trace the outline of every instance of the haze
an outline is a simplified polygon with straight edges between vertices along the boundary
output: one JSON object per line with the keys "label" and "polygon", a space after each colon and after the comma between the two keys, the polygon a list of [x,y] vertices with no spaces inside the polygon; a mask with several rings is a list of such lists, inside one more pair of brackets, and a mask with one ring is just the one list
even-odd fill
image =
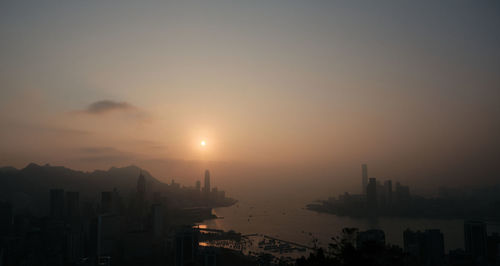
{"label": "haze", "polygon": [[281,186],[299,185],[304,188],[331,190],[337,186],[358,186],[361,162],[369,165],[370,175],[396,179],[422,189],[438,185],[488,184],[496,182],[498,175],[500,120],[500,4],[496,1],[406,1],[354,3],[350,1],[219,1],[123,2],[118,6],[106,1],[83,1],[50,3],[46,1],[3,1],[0,5],[0,164],[23,167],[30,162],[66,166],[83,170],[103,169],[137,163],[165,182],[173,178],[188,186],[201,177],[204,168],[209,168],[220,185],[237,187],[248,183],[260,188],[259,180]]}

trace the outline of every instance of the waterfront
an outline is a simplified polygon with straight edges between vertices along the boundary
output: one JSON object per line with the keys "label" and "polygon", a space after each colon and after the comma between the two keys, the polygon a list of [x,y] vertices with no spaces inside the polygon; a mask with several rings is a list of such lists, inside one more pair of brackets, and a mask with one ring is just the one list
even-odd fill
{"label": "waterfront", "polygon": [[[262,234],[310,246],[316,238],[319,246],[325,247],[332,242],[331,238],[340,234],[342,229],[346,227],[354,227],[364,230],[377,228],[385,231],[387,243],[403,246],[403,231],[408,228],[415,230],[423,230],[433,228],[439,229],[444,233],[445,247],[446,251],[460,248],[464,248],[463,220],[455,219],[426,219],[404,218],[379,218],[375,220],[341,217],[329,214],[318,213],[304,208],[308,201],[303,199],[283,198],[266,199],[261,197],[257,199],[242,199],[236,204],[230,207],[214,209],[214,215],[224,218],[202,221],[209,228],[225,230],[232,230],[245,234]],[[489,226],[490,232],[499,231],[497,227]]]}

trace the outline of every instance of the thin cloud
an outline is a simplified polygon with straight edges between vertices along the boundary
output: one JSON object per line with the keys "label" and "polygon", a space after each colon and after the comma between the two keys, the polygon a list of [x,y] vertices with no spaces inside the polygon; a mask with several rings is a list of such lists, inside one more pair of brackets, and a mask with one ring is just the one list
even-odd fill
{"label": "thin cloud", "polygon": [[83,112],[90,114],[102,114],[114,111],[120,111],[135,110],[136,108],[132,105],[126,102],[119,102],[108,100],[102,100],[93,103],[88,106]]}

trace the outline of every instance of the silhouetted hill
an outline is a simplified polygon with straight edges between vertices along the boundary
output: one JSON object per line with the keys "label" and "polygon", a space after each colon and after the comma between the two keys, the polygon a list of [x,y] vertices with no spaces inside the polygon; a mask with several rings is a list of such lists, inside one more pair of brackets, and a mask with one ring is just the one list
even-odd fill
{"label": "silhouetted hill", "polygon": [[44,212],[48,209],[49,189],[58,188],[68,191],[76,191],[80,192],[81,200],[90,199],[98,199],[100,191],[110,191],[115,188],[124,195],[129,194],[135,190],[138,177],[141,172],[145,177],[148,191],[155,189],[159,189],[167,184],[162,183],[152,176],[147,171],[135,166],[120,167],[122,168],[113,167],[106,171],[98,170],[91,172],[85,172],[73,170],[62,166],[39,165],[31,163],[24,168],[19,170],[12,167],[4,167],[0,168],[0,199],[5,199],[11,201],[18,210],[28,209],[36,213]]}

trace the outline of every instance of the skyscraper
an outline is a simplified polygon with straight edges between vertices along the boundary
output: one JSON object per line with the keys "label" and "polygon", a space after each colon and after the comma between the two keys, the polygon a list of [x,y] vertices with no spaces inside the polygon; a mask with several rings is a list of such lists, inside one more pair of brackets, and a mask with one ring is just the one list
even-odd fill
{"label": "skyscraper", "polygon": [[209,194],[211,190],[210,183],[210,174],[209,170],[207,170],[205,171],[204,188],[204,192],[207,194]]}
{"label": "skyscraper", "polygon": [[362,164],[362,194],[366,195],[368,182],[368,177],[367,166],[366,164]]}
{"label": "skyscraper", "polygon": [[200,191],[201,189],[201,182],[202,181],[198,180],[197,179],[196,184],[195,186],[197,191]]}
{"label": "skyscraper", "polygon": [[487,238],[486,223],[479,221],[465,221],[464,225],[465,247],[466,251],[472,254],[476,257],[485,257],[487,248],[486,246],[487,242]]}
{"label": "skyscraper", "polygon": [[377,183],[376,178],[370,178],[367,186],[366,197],[367,201],[367,205],[370,209],[371,210],[375,210],[377,207],[378,206],[377,201]]}
{"label": "skyscraper", "polygon": [[108,191],[103,191],[105,192],[101,192],[101,213],[108,213],[112,212],[113,206],[113,197],[112,192]]}
{"label": "skyscraper", "polygon": [[64,190],[60,189],[51,189],[50,192],[50,215],[52,218],[61,219],[64,217],[65,203]]}

